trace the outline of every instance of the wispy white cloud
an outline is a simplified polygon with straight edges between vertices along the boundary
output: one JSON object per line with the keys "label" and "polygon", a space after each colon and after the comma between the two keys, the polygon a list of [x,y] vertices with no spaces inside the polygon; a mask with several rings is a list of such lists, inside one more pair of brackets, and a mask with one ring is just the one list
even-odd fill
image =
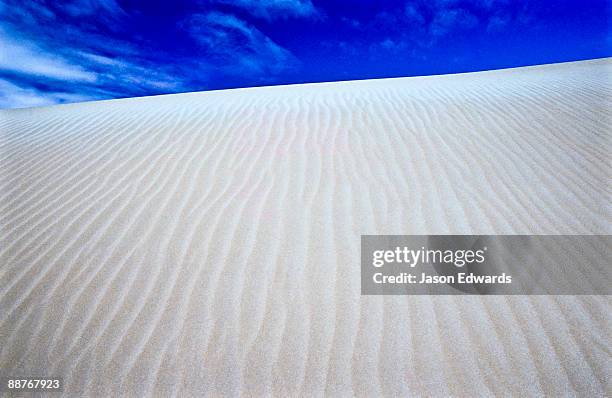
{"label": "wispy white cloud", "polygon": [[297,64],[297,59],[287,50],[276,43],[269,37],[252,25],[230,14],[215,12],[211,12],[207,14],[192,16],[188,22],[188,27],[191,34],[205,49],[212,56],[212,60],[227,73],[236,74],[248,73],[262,78],[276,74],[293,67]]}
{"label": "wispy white cloud", "polygon": [[499,32],[503,30],[509,23],[511,18],[507,15],[493,15],[488,19],[487,26],[487,32]]}
{"label": "wispy white cloud", "polygon": [[[448,39],[455,35],[462,34],[474,29],[482,29],[483,33],[501,32],[512,24],[513,20],[519,19],[521,15],[512,14],[511,10],[517,11],[516,3],[507,0],[409,0],[394,9],[386,9],[372,16],[368,19],[355,20],[351,25],[359,29],[362,35],[354,38],[351,48],[365,48],[372,57],[378,57],[392,53],[407,55],[413,58],[418,58],[419,50],[425,51],[440,42]],[[336,46],[340,52],[346,52],[347,48],[342,41],[338,40]],[[524,4],[526,0],[515,0]]]}
{"label": "wispy white cloud", "polygon": [[106,84],[111,83],[127,85],[131,85],[134,87],[152,88],[165,90],[170,89],[177,90],[181,90],[181,83],[170,73],[159,66],[156,68],[152,65],[147,65],[146,61],[142,60],[137,61],[111,57],[94,53],[80,51],[76,51],[73,55],[81,57],[91,69],[99,71],[99,79]]}
{"label": "wispy white cloud", "polygon": [[44,91],[31,87],[22,87],[4,79],[0,79],[0,108],[19,108],[52,105],[63,103],[88,101],[96,98],[80,94],[70,93],[68,92]]}
{"label": "wispy white cloud", "polygon": [[419,9],[416,4],[410,2],[406,4],[404,10],[404,14],[406,19],[409,23],[414,24],[418,26],[425,24],[425,17]]}
{"label": "wispy white cloud", "polygon": [[483,8],[487,10],[492,10],[495,8],[499,8],[507,5],[513,0],[472,0],[467,2],[469,3],[467,4],[472,3],[481,8]]}
{"label": "wispy white cloud", "polygon": [[61,8],[71,15],[76,16],[90,15],[97,14],[103,16],[115,16],[124,15],[125,13],[118,3],[114,0],[73,0],[60,3]]}
{"label": "wispy white cloud", "polygon": [[479,21],[475,16],[465,9],[461,8],[443,8],[437,11],[430,25],[430,32],[435,37],[443,36],[451,31],[459,29],[467,29],[475,27]]}
{"label": "wispy white cloud", "polygon": [[[0,78],[4,79],[4,92],[1,107],[33,106],[74,101],[84,99],[101,99],[125,96],[135,96],[156,93],[186,91],[184,83],[185,73],[179,73],[178,69],[184,66],[180,63],[166,65],[162,54],[157,51],[147,51],[149,43],[123,40],[120,34],[118,40],[100,28],[101,24],[110,29],[120,28],[128,17],[115,0],[73,0],[69,2],[47,3],[34,1],[19,3],[13,0],[0,0]],[[15,97],[14,105],[10,105],[9,94]],[[43,100],[48,91],[48,101]],[[5,85],[10,81],[12,86]]]}
{"label": "wispy white cloud", "polygon": [[52,54],[34,44],[23,39],[15,40],[15,35],[4,29],[0,28],[0,70],[36,76],[37,77],[70,81],[89,82],[95,82],[97,78],[96,74],[81,67],[81,66],[74,64],[60,56]]}
{"label": "wispy white cloud", "polygon": [[320,14],[313,4],[311,0],[211,0],[215,2],[226,4],[241,8],[255,16],[271,20],[280,18],[295,17],[302,18],[319,16]]}
{"label": "wispy white cloud", "polygon": [[[58,2],[47,0],[36,0],[25,2],[18,0],[0,0],[0,79],[4,79],[5,92],[2,98],[2,107],[45,105],[83,98],[98,99],[186,91],[190,89],[206,89],[213,79],[231,76],[235,78],[247,77],[254,81],[266,82],[282,73],[295,69],[300,63],[292,53],[253,25],[231,13],[214,11],[193,15],[186,24],[188,35],[195,39],[201,51],[178,57],[174,54],[170,58],[155,47],[156,43],[146,41],[145,36],[136,35],[129,25],[135,16],[117,0],[69,0]],[[234,9],[243,16],[245,12],[260,19],[273,20],[285,18],[309,18],[318,16],[319,12],[310,0],[202,0],[218,5],[212,9]],[[14,104],[10,105],[10,96],[14,96]]]}

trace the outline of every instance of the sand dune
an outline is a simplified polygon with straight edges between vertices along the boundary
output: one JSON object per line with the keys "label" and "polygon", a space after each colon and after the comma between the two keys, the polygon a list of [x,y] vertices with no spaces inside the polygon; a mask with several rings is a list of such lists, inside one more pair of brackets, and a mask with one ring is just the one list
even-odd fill
{"label": "sand dune", "polygon": [[201,396],[371,396],[612,395],[612,299],[608,296],[360,296],[359,250],[360,234],[611,234],[612,59],[605,59],[470,74],[239,89],[0,111],[0,371],[6,375],[63,375],[68,396]]}

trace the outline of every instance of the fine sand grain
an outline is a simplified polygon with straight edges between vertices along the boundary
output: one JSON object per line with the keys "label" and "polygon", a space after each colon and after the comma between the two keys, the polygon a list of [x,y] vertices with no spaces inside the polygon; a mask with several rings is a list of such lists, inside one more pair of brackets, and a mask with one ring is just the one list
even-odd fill
{"label": "fine sand grain", "polygon": [[0,111],[0,374],[63,376],[68,396],[325,396],[534,396],[612,396],[612,300],[610,296],[360,296],[360,234],[611,234],[612,58],[469,74],[239,89]]}

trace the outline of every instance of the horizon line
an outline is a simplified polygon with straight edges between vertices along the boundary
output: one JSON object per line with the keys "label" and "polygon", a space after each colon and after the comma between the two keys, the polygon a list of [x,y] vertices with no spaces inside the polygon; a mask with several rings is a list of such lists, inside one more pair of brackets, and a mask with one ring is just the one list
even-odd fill
{"label": "horizon line", "polygon": [[462,75],[476,74],[499,71],[505,71],[517,69],[522,69],[545,66],[550,66],[574,63],[578,63],[594,61],[600,61],[608,59],[612,59],[612,55],[602,57],[590,58],[539,64],[531,64],[516,66],[498,68],[455,72],[451,73],[395,76],[340,80],[304,81],[305,82],[288,83],[270,84],[247,86],[241,86],[217,89],[206,89],[194,91],[185,91],[171,92],[159,94],[90,100],[29,107],[9,108],[0,108],[0,111],[14,111],[36,109],[47,108],[97,102],[119,101],[123,100],[151,98],[166,96],[189,94],[208,93],[223,92],[241,90],[259,89],[281,87],[302,86],[341,83],[377,81],[401,79],[422,78],[427,78]]}

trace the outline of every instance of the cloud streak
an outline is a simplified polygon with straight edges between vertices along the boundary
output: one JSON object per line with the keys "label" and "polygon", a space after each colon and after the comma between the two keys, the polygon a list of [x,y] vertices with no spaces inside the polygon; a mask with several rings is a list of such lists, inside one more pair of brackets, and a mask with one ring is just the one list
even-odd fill
{"label": "cloud streak", "polygon": [[60,103],[89,101],[95,99],[86,95],[64,92],[60,92],[49,90],[40,90],[33,87],[22,87],[4,79],[0,79],[0,108],[16,108],[52,105]]}
{"label": "cloud streak", "polygon": [[295,66],[298,62],[292,53],[279,45],[252,25],[231,14],[216,12],[211,12],[206,14],[195,15],[188,20],[187,27],[192,36],[205,50],[212,57],[212,61],[226,73],[233,74],[240,74],[247,73],[251,76],[256,76],[262,79],[282,72]]}
{"label": "cloud streak", "polygon": [[311,18],[319,16],[320,12],[316,9],[311,0],[212,0],[213,3],[227,4],[235,7],[244,9],[252,15],[270,20],[286,18]]}
{"label": "cloud streak", "polygon": [[[519,19],[519,15],[513,15],[509,9],[521,9],[520,4],[523,0],[513,3],[507,0],[413,0],[404,2],[402,6],[382,11],[367,20],[352,20],[350,25],[360,33],[350,46],[352,52],[360,52],[359,48],[366,48],[371,57],[375,58],[392,54],[402,54],[415,59],[422,58],[417,54],[426,52],[431,48],[442,42],[446,42],[453,36],[457,37],[463,34],[481,29],[483,33],[499,33],[505,29],[515,20]],[[339,51],[347,51],[346,41],[340,39],[337,43]]]}
{"label": "cloud streak", "polygon": [[[117,0],[0,0],[0,108],[69,102],[78,100],[101,99],[264,85],[454,72],[606,56],[611,46],[604,11],[579,10],[573,5],[556,4],[551,0],[537,2],[526,0],[396,0],[385,2],[325,2],[317,0],[197,0],[173,2],[140,2]],[[561,41],[568,46],[554,46]]]}
{"label": "cloud streak", "polygon": [[[147,40],[145,35],[132,35],[126,28],[143,16],[123,8],[114,0],[74,0],[66,2],[35,1],[20,3],[15,0],[0,0],[0,74],[5,90],[2,100],[2,107],[16,107],[69,102],[75,99],[101,99],[177,92],[208,88],[209,83],[231,76],[235,78],[247,78],[257,82],[265,82],[300,65],[297,58],[251,23],[229,12],[210,11],[192,14],[177,25],[176,35],[186,43],[189,39],[195,43],[195,50],[187,54],[167,53],[157,48],[155,40]],[[268,0],[257,2],[241,0],[227,7],[246,10],[259,18],[270,19],[314,16],[317,12],[310,0]],[[14,104],[9,103],[11,95],[15,98]],[[214,1],[223,4],[225,0]]]}
{"label": "cloud streak", "polygon": [[16,40],[16,35],[12,34],[1,28],[0,29],[0,70],[22,74],[31,75],[35,77],[42,78],[82,82],[95,82],[97,78],[96,73],[89,71],[78,65],[74,64],[60,56],[50,54],[33,43],[29,42],[24,39]]}
{"label": "cloud streak", "polygon": [[[185,91],[188,84],[180,65],[166,64],[162,55],[153,58],[149,55],[157,53],[145,51],[149,44],[141,41],[126,41],[120,35],[115,39],[113,32],[120,29],[128,14],[113,0],[74,0],[66,3],[32,2],[19,3],[9,0],[0,0],[0,74],[5,92],[2,98],[2,107],[34,106],[85,100],[113,98],[124,96],[135,96],[168,92]],[[15,97],[14,104],[10,104],[10,96]]]}
{"label": "cloud streak", "polygon": [[460,30],[474,28],[479,22],[477,18],[467,10],[462,8],[449,8],[447,9],[442,9],[436,12],[431,22],[429,27],[431,34],[435,37],[440,37],[445,35],[454,30]]}

